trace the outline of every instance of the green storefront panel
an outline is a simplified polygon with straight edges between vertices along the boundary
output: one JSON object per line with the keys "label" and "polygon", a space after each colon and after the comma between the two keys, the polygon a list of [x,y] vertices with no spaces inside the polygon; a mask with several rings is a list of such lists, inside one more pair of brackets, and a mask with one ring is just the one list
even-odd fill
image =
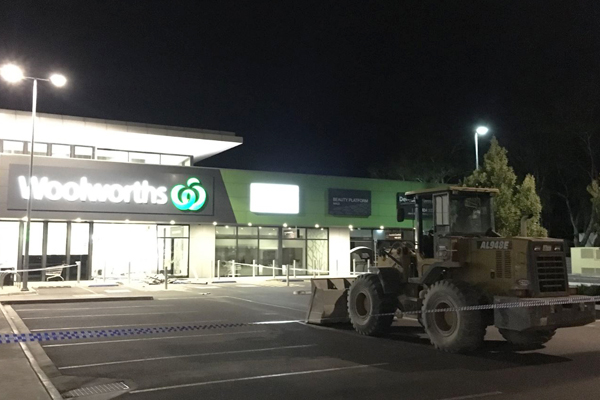
{"label": "green storefront panel", "polygon": [[[298,226],[309,227],[318,224],[322,226],[333,227],[353,226],[363,228],[375,228],[383,225],[387,228],[412,228],[412,221],[405,221],[401,223],[396,221],[396,193],[425,188],[427,184],[416,182],[397,181],[376,179],[325,176],[252,171],[221,169],[223,180],[238,224],[271,225],[280,225],[284,222],[291,226]],[[264,183],[298,185],[300,189],[300,213],[295,215],[277,214],[257,214],[249,211],[250,205],[250,183]],[[329,197],[328,193],[329,189],[367,190],[371,192],[371,213],[370,217],[348,216],[338,216],[330,215],[328,207]]]}

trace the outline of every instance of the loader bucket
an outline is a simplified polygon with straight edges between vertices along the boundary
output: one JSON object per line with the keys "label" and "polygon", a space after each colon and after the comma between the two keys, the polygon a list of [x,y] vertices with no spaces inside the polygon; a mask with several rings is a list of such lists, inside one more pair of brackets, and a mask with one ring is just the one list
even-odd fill
{"label": "loader bucket", "polygon": [[306,323],[317,324],[346,323],[350,322],[347,306],[347,295],[349,287],[355,278],[315,278],[311,280],[311,299],[306,319]]}

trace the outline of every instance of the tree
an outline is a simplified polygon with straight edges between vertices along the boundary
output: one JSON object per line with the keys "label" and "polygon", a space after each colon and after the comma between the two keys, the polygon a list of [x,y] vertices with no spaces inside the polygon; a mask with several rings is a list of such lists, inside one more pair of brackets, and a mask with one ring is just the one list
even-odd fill
{"label": "tree", "polygon": [[534,177],[528,173],[521,185],[517,185],[517,177],[513,169],[508,163],[507,150],[500,145],[494,136],[489,150],[484,157],[483,167],[473,173],[462,182],[466,186],[498,188],[499,193],[494,200],[494,207],[496,226],[497,231],[504,236],[515,236],[519,234],[521,217],[525,215],[532,215],[527,224],[528,235],[535,236],[547,236],[547,230],[541,226],[540,219],[542,208],[540,198],[536,191]]}

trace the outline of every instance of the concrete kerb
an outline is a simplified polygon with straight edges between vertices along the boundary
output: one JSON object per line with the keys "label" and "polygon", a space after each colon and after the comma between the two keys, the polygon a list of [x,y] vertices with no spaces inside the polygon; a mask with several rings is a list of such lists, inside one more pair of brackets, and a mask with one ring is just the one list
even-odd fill
{"label": "concrete kerb", "polygon": [[[41,358],[42,360],[47,359],[51,368],[44,362],[47,371],[53,368],[59,375],[60,373],[49,359],[39,344],[40,343],[30,343],[28,344],[20,342],[19,344],[24,354],[36,375],[46,391],[49,397],[53,400],[62,400],[63,398],[59,391],[53,384],[42,366],[38,361],[40,358],[36,357],[31,350],[33,348],[39,347],[39,351],[34,351],[37,353],[41,352],[43,356]],[[0,308],[11,328],[16,335],[28,330],[20,318],[10,306],[6,307],[0,305]]]}
{"label": "concrete kerb", "polygon": [[108,296],[90,297],[80,298],[66,297],[50,298],[12,299],[0,299],[0,304],[7,305],[30,304],[41,304],[45,303],[49,304],[56,303],[77,303],[98,302],[121,301],[151,300],[154,300],[154,296],[148,295],[137,295],[133,296]]}

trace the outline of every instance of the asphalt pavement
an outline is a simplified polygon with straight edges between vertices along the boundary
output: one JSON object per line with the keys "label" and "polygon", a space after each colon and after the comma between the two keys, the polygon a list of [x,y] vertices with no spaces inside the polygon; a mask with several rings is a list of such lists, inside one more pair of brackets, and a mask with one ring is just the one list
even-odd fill
{"label": "asphalt pavement", "polygon": [[[168,291],[147,287],[155,300],[138,300],[82,303],[44,304],[21,304],[11,306],[32,333],[49,333],[81,330],[95,332],[91,337],[40,342],[42,353],[49,358],[43,366],[51,370],[48,375],[63,395],[76,388],[122,383],[131,389],[92,397],[99,399],[121,394],[119,399],[302,399],[311,398],[346,399],[388,398],[413,400],[558,398],[597,399],[600,395],[600,322],[584,327],[560,330],[550,343],[536,350],[523,351],[506,344],[494,328],[489,328],[484,348],[475,354],[459,355],[440,353],[430,345],[422,329],[414,319],[397,320],[389,334],[381,338],[361,337],[347,327],[321,327],[303,324],[310,296],[292,294],[296,290],[308,288],[308,283],[293,282],[292,287],[267,282],[258,284],[183,285]],[[111,336],[110,332],[130,329],[132,333]]]}

